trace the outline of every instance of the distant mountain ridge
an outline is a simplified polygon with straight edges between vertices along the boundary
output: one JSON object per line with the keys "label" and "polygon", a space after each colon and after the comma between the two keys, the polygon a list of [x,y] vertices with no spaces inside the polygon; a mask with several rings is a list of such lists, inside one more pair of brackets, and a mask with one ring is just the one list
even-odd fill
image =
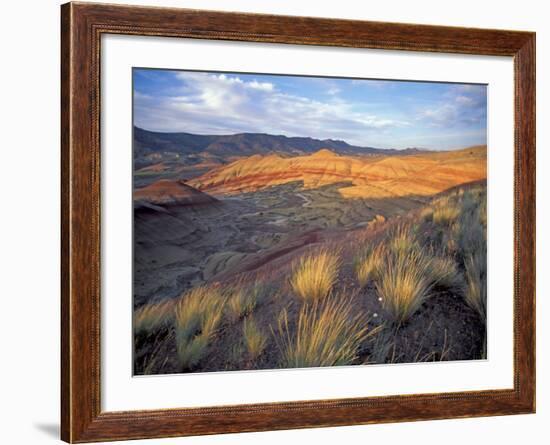
{"label": "distant mountain ridge", "polygon": [[294,156],[311,154],[322,149],[335,150],[338,154],[351,155],[398,155],[415,154],[421,151],[415,148],[401,150],[354,146],[340,140],[328,139],[323,140],[307,137],[291,137],[261,133],[242,133],[230,135],[201,135],[189,133],[176,133],[154,132],[134,127],[134,159],[138,168],[164,161],[172,161],[183,158],[195,163],[216,161],[222,164],[229,162],[237,158],[259,154],[264,155],[275,153],[284,156]]}

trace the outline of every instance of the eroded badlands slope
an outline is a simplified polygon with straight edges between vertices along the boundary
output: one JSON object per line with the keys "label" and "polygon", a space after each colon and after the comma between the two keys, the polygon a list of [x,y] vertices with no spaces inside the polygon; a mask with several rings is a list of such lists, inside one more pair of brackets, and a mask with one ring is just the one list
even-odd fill
{"label": "eroded badlands slope", "polygon": [[358,156],[340,156],[327,149],[323,149],[311,155],[286,158],[275,154],[251,156],[214,169],[199,177],[192,179],[189,183],[194,187],[212,194],[232,194],[246,192],[252,192],[295,181],[302,181],[304,189],[312,189],[343,182],[347,184],[338,189],[344,198],[382,198],[413,195],[425,196],[434,194],[459,184],[479,180],[486,177],[486,147],[480,146],[451,152],[423,153],[418,155],[362,157]]}

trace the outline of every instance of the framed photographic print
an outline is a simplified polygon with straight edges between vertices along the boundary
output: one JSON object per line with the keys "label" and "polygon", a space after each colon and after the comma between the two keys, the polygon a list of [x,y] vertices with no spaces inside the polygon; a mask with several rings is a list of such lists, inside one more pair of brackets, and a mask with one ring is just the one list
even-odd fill
{"label": "framed photographic print", "polygon": [[527,413],[535,411],[535,33],[144,7],[70,3],[62,6],[62,436],[68,443]]}

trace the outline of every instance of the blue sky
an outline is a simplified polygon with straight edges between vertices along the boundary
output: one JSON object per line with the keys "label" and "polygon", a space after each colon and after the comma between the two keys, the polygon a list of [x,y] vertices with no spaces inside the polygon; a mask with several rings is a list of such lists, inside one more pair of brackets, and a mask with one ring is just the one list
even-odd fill
{"label": "blue sky", "polygon": [[200,134],[232,134],[246,132],[281,134],[288,136],[307,136],[319,139],[339,139],[355,145],[388,148],[419,147],[433,149],[451,149],[486,143],[487,100],[486,85],[378,80],[283,76],[253,74],[134,69],[134,124],[147,130],[169,132],[186,132]]}

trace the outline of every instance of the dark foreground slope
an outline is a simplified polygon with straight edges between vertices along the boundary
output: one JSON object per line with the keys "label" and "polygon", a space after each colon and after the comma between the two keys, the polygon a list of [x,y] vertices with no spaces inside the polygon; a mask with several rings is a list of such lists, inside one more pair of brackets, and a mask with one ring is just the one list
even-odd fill
{"label": "dark foreground slope", "polygon": [[[300,314],[315,303],[304,299],[292,283],[304,258],[327,252],[338,260],[335,264],[336,278],[328,294],[318,300],[321,308],[341,301],[351,309],[350,316],[360,315],[371,334],[355,345],[354,354],[341,364],[402,363],[426,361],[469,360],[486,358],[484,312],[470,301],[473,287],[482,293],[487,291],[483,261],[472,271],[471,259],[486,256],[486,193],[484,184],[457,187],[427,200],[423,204],[397,213],[387,218],[376,217],[365,226],[322,228],[305,231],[300,234],[277,232],[282,238],[267,248],[253,253],[244,236],[239,252],[210,255],[217,260],[201,271],[197,268],[194,282],[179,297],[159,299],[136,308],[135,370],[138,374],[217,371],[248,369],[269,369],[289,366],[284,340],[287,334],[292,343],[297,337]],[[384,250],[383,259],[400,252],[411,252],[407,270],[418,265],[412,259],[421,257],[430,267],[420,271],[430,283],[420,304],[406,318],[400,319],[386,302],[387,295],[382,284],[388,276],[388,265],[383,261],[366,280],[357,272],[365,254],[380,248]],[[213,331],[192,330],[193,357],[182,347],[181,322],[175,314],[186,314],[181,303],[194,298],[191,289],[202,289],[200,296],[204,301],[217,300],[213,307],[218,315]],[[215,218],[213,207],[194,211],[188,218]],[[229,244],[235,233],[229,228],[216,233]],[[250,339],[264,339],[258,354],[251,349]],[[210,226],[200,232],[202,246],[215,227]],[[243,295],[254,300],[245,310],[239,301]],[[306,332],[300,337],[305,345],[315,340]],[[245,207],[235,207],[233,217],[243,212]],[[198,232],[189,231],[185,236],[195,239]],[[178,220],[182,214],[172,214]],[[251,322],[255,328],[251,334]]]}

